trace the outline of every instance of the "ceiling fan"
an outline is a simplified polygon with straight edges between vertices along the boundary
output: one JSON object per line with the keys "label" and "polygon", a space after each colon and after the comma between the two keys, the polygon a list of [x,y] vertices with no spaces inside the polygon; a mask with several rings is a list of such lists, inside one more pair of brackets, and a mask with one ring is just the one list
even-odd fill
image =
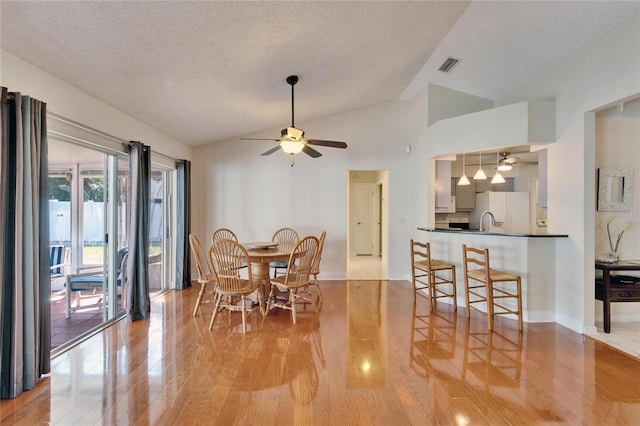
{"label": "ceiling fan", "polygon": [[531,165],[535,165],[539,163],[532,157],[530,153],[524,153],[516,154],[515,156],[508,152],[501,152],[499,161],[497,169],[500,171],[506,171],[511,170],[512,167],[519,164],[522,165],[526,164]]}
{"label": "ceiling fan", "polygon": [[310,146],[311,145],[344,149],[348,146],[345,142],[314,139],[308,139],[304,137],[304,131],[295,127],[294,122],[294,86],[298,81],[298,75],[292,75],[287,77],[286,81],[291,87],[291,126],[281,130],[281,137],[278,139],[242,138],[244,140],[271,140],[279,142],[279,145],[261,154],[263,156],[269,155],[281,149],[286,153],[293,155],[301,152],[305,153],[313,158],[319,158],[322,154]]}

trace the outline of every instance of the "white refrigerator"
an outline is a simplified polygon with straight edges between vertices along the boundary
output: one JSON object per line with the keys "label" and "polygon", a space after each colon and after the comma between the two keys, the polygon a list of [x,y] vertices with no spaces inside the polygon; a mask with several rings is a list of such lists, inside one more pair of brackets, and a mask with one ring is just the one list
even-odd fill
{"label": "white refrigerator", "polygon": [[497,232],[526,233],[530,233],[529,208],[529,192],[484,192],[476,194],[476,204],[475,209],[470,215],[470,228],[479,229],[480,222],[480,218],[483,212],[489,211],[494,215],[496,222],[495,226],[491,225],[491,221],[487,214],[484,219],[483,230]]}

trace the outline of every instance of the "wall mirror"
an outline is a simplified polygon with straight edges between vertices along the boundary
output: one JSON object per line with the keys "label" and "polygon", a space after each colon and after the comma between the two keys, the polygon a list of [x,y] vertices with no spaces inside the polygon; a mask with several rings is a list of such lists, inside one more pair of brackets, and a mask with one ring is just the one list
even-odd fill
{"label": "wall mirror", "polygon": [[598,192],[597,207],[598,211],[613,212],[632,212],[633,170],[628,168],[600,168],[598,171]]}

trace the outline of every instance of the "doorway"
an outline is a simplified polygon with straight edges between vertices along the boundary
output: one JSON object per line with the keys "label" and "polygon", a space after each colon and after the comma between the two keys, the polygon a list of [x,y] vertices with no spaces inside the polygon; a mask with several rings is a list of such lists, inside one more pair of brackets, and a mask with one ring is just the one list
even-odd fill
{"label": "doorway", "polygon": [[347,278],[351,280],[388,280],[387,252],[388,206],[388,171],[382,170],[359,170],[348,172],[348,249]]}

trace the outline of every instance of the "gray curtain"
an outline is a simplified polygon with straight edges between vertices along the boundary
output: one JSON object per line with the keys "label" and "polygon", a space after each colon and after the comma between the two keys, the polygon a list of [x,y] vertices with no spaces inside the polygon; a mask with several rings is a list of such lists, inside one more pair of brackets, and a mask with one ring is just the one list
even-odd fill
{"label": "gray curtain", "polygon": [[129,163],[131,194],[131,202],[128,249],[128,279],[127,304],[126,309],[128,322],[147,318],[150,311],[149,282],[148,266],[150,209],[150,148],[135,140],[129,144]]}
{"label": "gray curtain", "polygon": [[25,390],[33,388],[42,375],[50,372],[50,305],[48,187],[46,104],[1,87],[1,126],[2,130],[0,154],[0,273],[1,280],[0,295],[0,399],[15,398]]}
{"label": "gray curtain", "polygon": [[176,239],[177,243],[176,264],[176,289],[184,289],[191,286],[190,260],[189,235],[191,231],[191,163],[187,160],[180,160],[177,164],[177,222]]}

